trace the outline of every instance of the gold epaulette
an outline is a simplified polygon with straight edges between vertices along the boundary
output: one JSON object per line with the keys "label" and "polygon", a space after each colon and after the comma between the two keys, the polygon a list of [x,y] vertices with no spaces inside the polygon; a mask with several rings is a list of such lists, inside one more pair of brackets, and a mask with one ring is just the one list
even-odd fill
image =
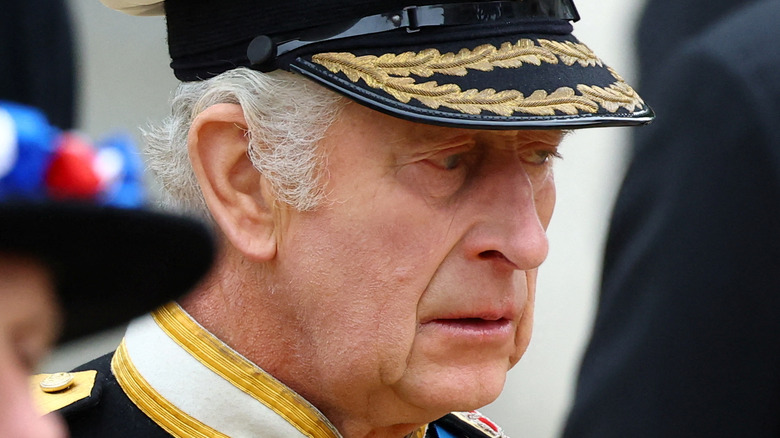
{"label": "gold epaulette", "polygon": [[42,415],[61,409],[83,399],[89,397],[95,384],[97,371],[93,370],[79,372],[67,373],[41,374],[31,376],[30,381],[30,389],[33,397],[33,401]]}

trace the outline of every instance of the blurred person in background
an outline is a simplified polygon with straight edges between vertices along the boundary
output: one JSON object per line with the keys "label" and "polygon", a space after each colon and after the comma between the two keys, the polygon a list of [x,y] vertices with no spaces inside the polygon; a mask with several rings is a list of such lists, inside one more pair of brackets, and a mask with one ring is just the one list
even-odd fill
{"label": "blurred person in background", "polygon": [[1,0],[0,5],[0,99],[30,105],[44,112],[50,123],[61,129],[68,130],[74,128],[76,121],[76,59],[74,53],[74,34],[68,7],[68,0]]}
{"label": "blurred person in background", "polygon": [[712,2],[707,1],[649,1],[639,32],[639,53],[643,91],[653,101],[658,117],[654,124],[636,134],[636,149],[617,200],[607,241],[601,292],[593,332],[582,363],[574,401],[563,436],[567,438],[652,437],[780,437],[780,265],[780,75],[780,0]]}
{"label": "blurred person in background", "polygon": [[142,185],[140,161],[131,143],[120,137],[112,138],[94,146],[72,133],[64,133],[50,125],[42,112],[27,106],[0,100],[0,367],[4,371],[0,383],[0,437],[64,437],[63,423],[55,416],[41,414],[66,404],[89,403],[94,399],[94,373],[60,373],[30,377],[37,365],[55,344],[119,325],[137,314],[182,295],[206,273],[213,256],[211,233],[198,221],[145,209],[146,196]]}

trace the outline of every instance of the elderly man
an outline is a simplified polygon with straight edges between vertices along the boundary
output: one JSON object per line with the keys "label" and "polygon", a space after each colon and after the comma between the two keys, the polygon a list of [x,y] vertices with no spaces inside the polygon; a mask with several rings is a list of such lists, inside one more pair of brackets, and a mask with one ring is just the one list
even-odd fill
{"label": "elderly man", "polygon": [[134,14],[166,14],[172,68],[183,83],[174,98],[172,118],[149,136],[151,163],[174,205],[211,216],[223,243],[215,271],[192,295],[132,323],[116,352],[84,366],[102,374],[103,400],[91,409],[66,409],[74,436],[150,437],[221,436],[395,437],[501,436],[499,428],[473,410],[492,402],[501,392],[507,371],[520,359],[530,340],[537,269],[547,255],[546,231],[556,197],[551,168],[564,129],[590,126],[643,124],[653,113],[624,81],[570,34],[578,14],[570,0],[471,2],[339,1],[104,1]]}
{"label": "elderly man", "polygon": [[88,402],[96,372],[60,373],[37,376],[30,383],[28,377],[56,340],[65,341],[99,330],[112,327],[182,294],[204,275],[212,260],[213,244],[208,229],[196,221],[152,212],[141,208],[145,199],[140,179],[139,159],[128,143],[115,139],[96,148],[71,135],[58,132],[37,109],[0,100],[0,363],[3,373],[0,383],[0,436],[46,438],[64,436],[64,428],[55,416],[40,416],[32,400],[50,410],[64,405]]}

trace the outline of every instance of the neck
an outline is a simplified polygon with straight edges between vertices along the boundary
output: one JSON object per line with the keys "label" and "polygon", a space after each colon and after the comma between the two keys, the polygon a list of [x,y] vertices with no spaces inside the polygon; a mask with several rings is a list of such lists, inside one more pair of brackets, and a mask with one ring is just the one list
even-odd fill
{"label": "neck", "polygon": [[223,342],[302,396],[319,409],[345,438],[372,437],[387,437],[400,438],[410,435],[428,422],[435,420],[423,415],[413,419],[420,422],[387,425],[382,423],[394,409],[379,409],[366,402],[356,409],[343,406],[327,394],[323,397],[321,370],[306,352],[306,338],[312,334],[306,332],[304,322],[298,320],[294,304],[278,298],[284,292],[275,292],[271,281],[252,274],[245,269],[253,264],[246,260],[233,261],[228,257],[221,257],[212,271],[212,275],[190,294],[179,301],[181,306],[201,325]]}
{"label": "neck", "polygon": [[294,350],[290,342],[291,336],[287,312],[280,308],[278,300],[273,300],[273,292],[268,290],[262,276],[247,268],[255,265],[248,261],[223,254],[217,261],[210,276],[188,295],[179,301],[180,305],[199,323],[223,342],[257,365],[276,376],[275,371],[294,362]]}

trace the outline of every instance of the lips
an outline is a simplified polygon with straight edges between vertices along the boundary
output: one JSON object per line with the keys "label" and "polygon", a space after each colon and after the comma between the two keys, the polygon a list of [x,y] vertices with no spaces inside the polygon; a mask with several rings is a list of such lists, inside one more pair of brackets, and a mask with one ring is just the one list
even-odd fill
{"label": "lips", "polygon": [[439,318],[430,320],[422,324],[422,329],[426,331],[434,331],[446,336],[457,338],[463,340],[473,340],[483,342],[501,340],[514,334],[515,325],[513,320],[506,318],[490,319],[471,317],[464,317],[462,318]]}
{"label": "lips", "polygon": [[473,306],[472,308],[452,311],[440,312],[421,319],[421,324],[425,324],[438,321],[450,321],[457,322],[468,325],[472,323],[479,325],[493,323],[498,323],[502,321],[506,321],[510,322],[516,320],[520,312],[515,305],[507,303],[507,305],[486,307],[484,306]]}

